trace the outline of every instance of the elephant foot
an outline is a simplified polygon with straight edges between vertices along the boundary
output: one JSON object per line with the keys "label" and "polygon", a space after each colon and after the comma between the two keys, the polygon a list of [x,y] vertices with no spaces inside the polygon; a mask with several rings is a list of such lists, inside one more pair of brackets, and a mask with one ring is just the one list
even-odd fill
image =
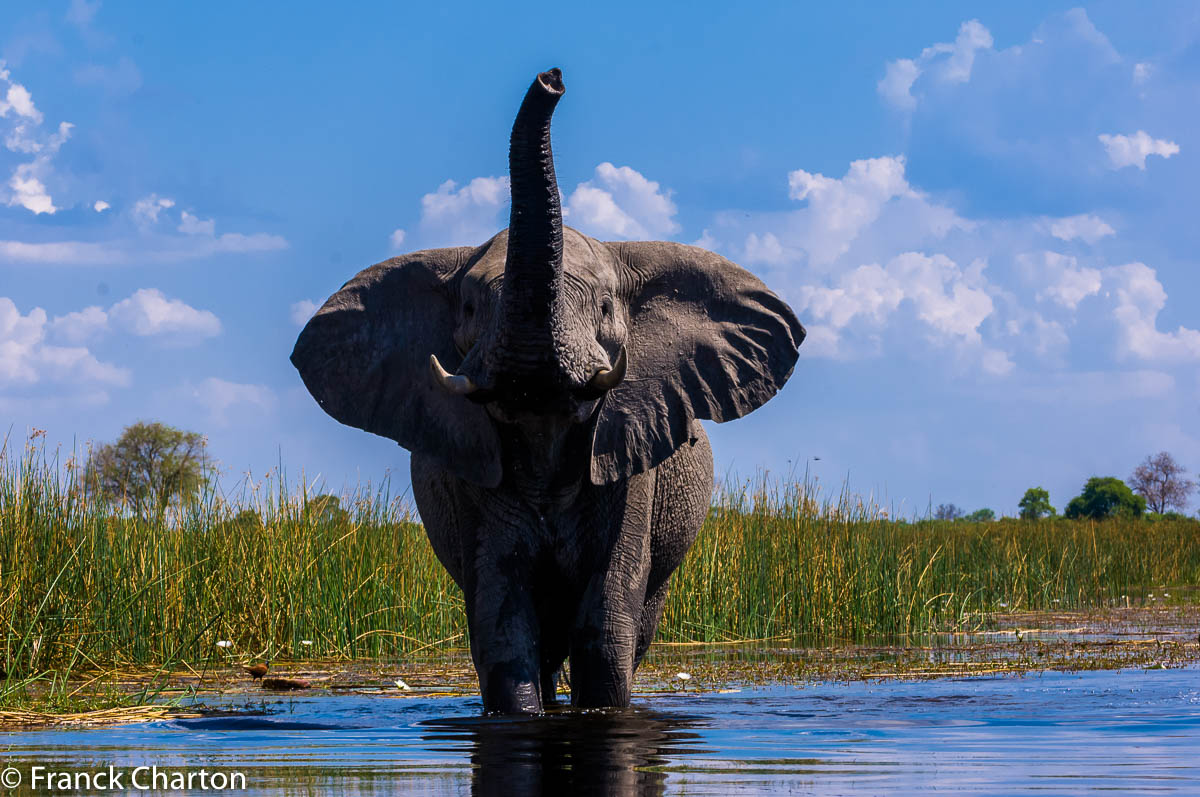
{"label": "elephant foot", "polygon": [[539,685],[534,683],[532,679],[515,674],[509,666],[501,665],[492,669],[485,679],[481,677],[484,708],[485,712],[491,714],[534,714],[541,713],[543,709]]}
{"label": "elephant foot", "polygon": [[623,708],[629,706],[632,692],[632,672],[620,663],[603,660],[588,662],[582,657],[572,657],[572,679],[571,702],[574,707],[586,709],[597,708]]}

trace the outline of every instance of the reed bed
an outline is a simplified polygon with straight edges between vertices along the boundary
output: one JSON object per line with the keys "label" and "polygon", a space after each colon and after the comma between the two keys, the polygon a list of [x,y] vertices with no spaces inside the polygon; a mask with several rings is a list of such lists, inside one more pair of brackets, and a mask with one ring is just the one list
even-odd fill
{"label": "reed bed", "polygon": [[1004,519],[988,522],[890,520],[887,511],[844,490],[826,501],[813,483],[778,483],[762,477],[757,482],[719,488],[705,528],[673,582],[658,636],[663,641],[788,638],[815,644],[874,641],[901,642],[912,635],[982,628],[991,613],[1122,607],[1193,599],[1192,586],[1200,584],[1200,520],[1123,520],[1089,521]]}
{"label": "reed bed", "polygon": [[[89,497],[76,483],[76,468],[32,445],[0,454],[0,668],[23,674],[141,665],[206,667],[254,658],[387,658],[467,644],[462,598],[435,557],[410,506],[379,488],[344,496],[336,510],[278,476],[244,485],[235,500],[215,492],[160,517],[143,518]],[[815,485],[763,481],[719,490],[704,529],[673,582],[658,638],[671,642],[777,638],[826,642],[888,638],[978,625],[985,612],[1139,604],[1163,588],[1200,584],[1200,523],[1193,521],[1000,521],[988,523],[897,522],[846,492],[824,503]]]}

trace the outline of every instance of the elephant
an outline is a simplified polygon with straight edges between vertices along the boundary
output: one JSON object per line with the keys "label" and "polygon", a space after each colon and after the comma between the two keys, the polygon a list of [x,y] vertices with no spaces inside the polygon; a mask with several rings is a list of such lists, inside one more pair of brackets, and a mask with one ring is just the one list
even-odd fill
{"label": "elephant", "polygon": [[511,207],[509,227],[481,245],[421,250],[365,268],[328,299],[299,334],[291,359],[317,403],[338,422],[392,439],[411,452],[412,493],[433,550],[463,593],[471,650],[486,713],[539,713],[555,703],[559,670],[568,659],[571,704],[583,708],[628,706],[635,671],[653,640],[673,573],[699,532],[712,501],[712,452],[700,420],[729,421],[758,408],[780,389],[792,373],[805,332],[788,305],[748,271],[705,249],[669,242],[601,242],[564,225],[550,139],[550,118],[565,90],[559,68],[538,74],[523,98],[512,129],[509,152]]}

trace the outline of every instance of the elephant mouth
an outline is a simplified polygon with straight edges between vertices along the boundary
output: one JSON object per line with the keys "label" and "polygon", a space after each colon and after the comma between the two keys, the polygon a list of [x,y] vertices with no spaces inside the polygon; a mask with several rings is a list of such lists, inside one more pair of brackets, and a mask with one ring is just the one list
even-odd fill
{"label": "elephant mouth", "polygon": [[441,390],[480,405],[499,404],[510,412],[531,412],[541,415],[575,415],[581,405],[597,401],[621,384],[626,375],[628,364],[627,348],[622,344],[614,363],[596,369],[588,381],[576,386],[564,385],[560,379],[523,375],[491,380],[489,386],[480,386],[468,375],[448,372],[441,364],[436,355],[430,354],[430,374],[434,382]]}

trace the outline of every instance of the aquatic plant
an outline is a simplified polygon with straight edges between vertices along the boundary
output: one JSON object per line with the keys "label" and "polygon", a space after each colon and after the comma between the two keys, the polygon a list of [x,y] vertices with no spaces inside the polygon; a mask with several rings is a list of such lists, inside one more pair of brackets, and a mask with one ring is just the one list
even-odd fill
{"label": "aquatic plant", "polygon": [[[231,666],[233,659],[388,658],[467,643],[461,595],[438,563],[407,501],[389,496],[386,484],[339,497],[337,505],[301,481],[293,490],[278,469],[259,481],[246,477],[228,496],[215,489],[160,516],[144,517],[94,499],[77,485],[78,466],[48,453],[34,441],[22,448],[0,447],[0,671],[0,685],[67,671],[137,665]],[[823,642],[887,638],[980,625],[991,612],[1121,605],[1168,586],[1172,602],[1186,600],[1186,586],[1200,584],[1200,522],[1188,519],[1037,520],[901,522],[845,489],[827,498],[814,482],[776,482],[765,477],[752,484],[728,484],[719,490],[699,539],[672,584],[658,639],[669,641],[784,638]]]}

